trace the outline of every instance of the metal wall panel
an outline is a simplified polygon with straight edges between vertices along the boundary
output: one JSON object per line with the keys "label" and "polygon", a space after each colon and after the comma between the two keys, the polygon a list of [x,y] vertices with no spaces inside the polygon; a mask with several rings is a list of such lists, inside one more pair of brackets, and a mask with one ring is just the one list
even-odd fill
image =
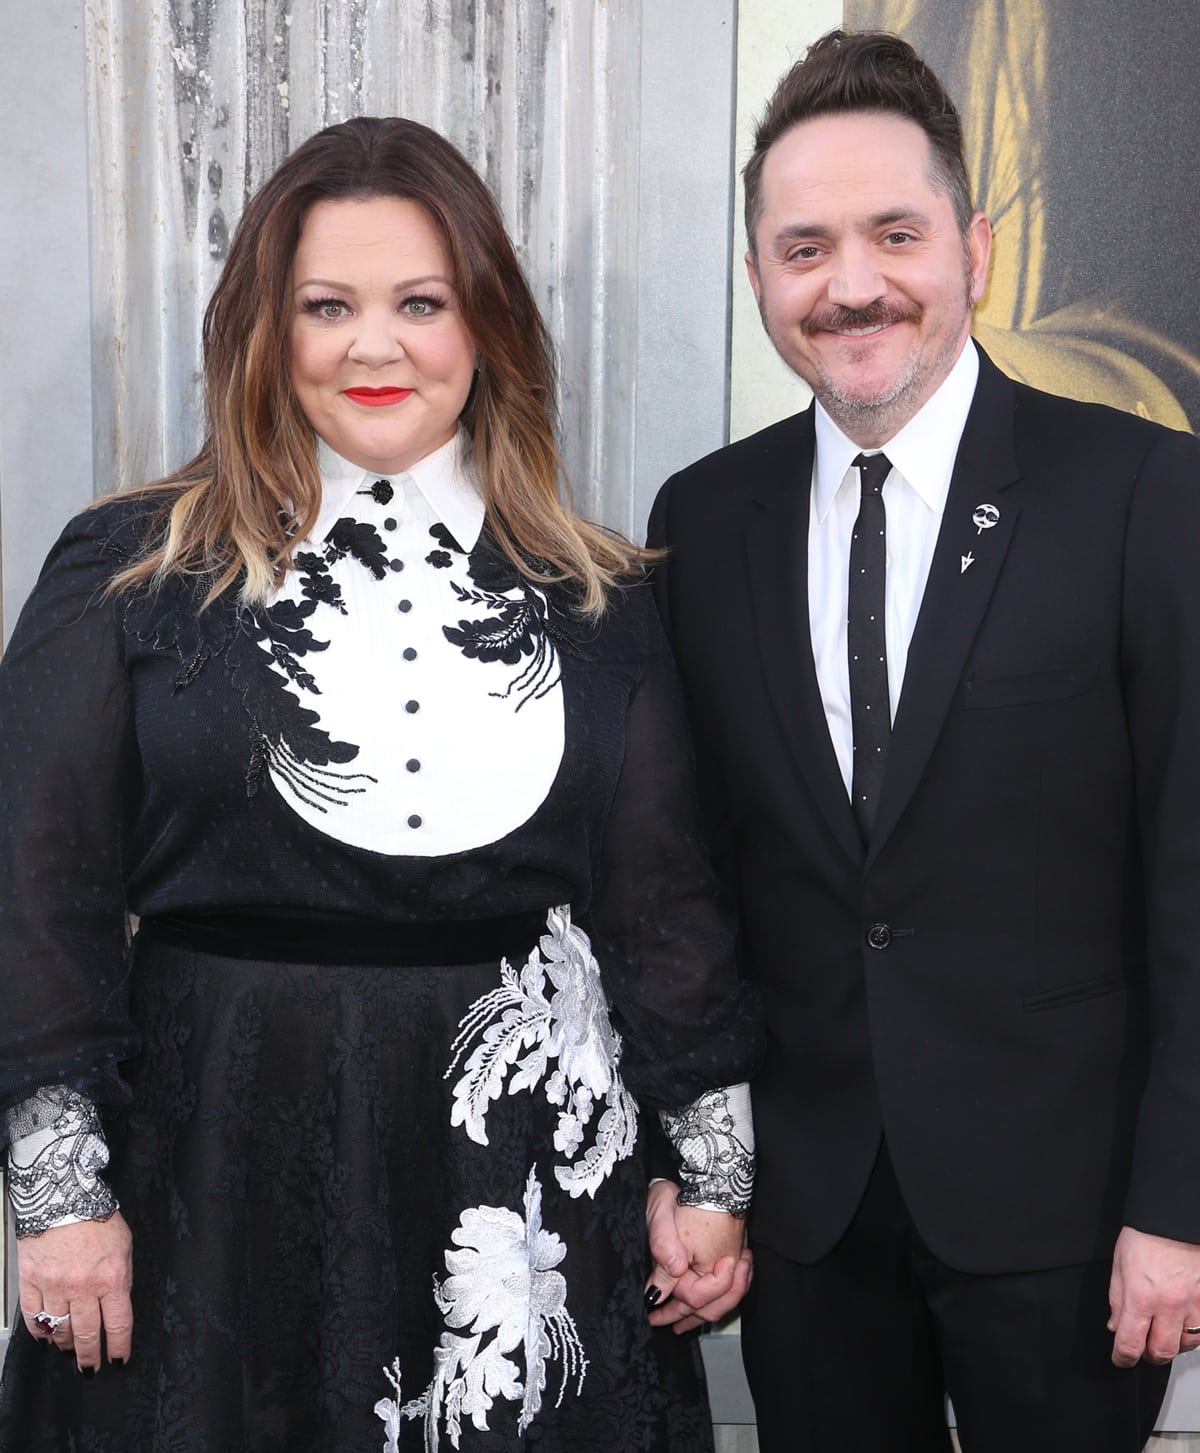
{"label": "metal wall panel", "polygon": [[5,143],[0,158],[0,487],[0,627],[9,632],[42,559],[65,519],[91,497],[91,350],[86,133],[86,73],[81,0],[44,0],[36,7],[0,0],[4,44],[0,49],[0,125]]}

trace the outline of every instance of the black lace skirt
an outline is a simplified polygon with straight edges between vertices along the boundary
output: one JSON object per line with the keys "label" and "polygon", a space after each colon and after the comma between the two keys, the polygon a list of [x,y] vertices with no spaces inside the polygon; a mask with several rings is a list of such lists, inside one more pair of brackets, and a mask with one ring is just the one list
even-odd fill
{"label": "black lace skirt", "polygon": [[146,1042],[133,1068],[134,1106],[111,1125],[112,1177],[134,1236],[134,1347],[130,1365],[84,1380],[67,1358],[15,1329],[0,1389],[0,1449],[30,1453],[413,1453],[425,1450],[701,1453],[712,1446],[697,1341],[649,1328],[643,1308],[645,1175],[638,1147],[637,1112],[619,1077],[619,1055],[585,937],[557,910],[530,959],[441,968],[265,963],[138,938],[136,1012]]}

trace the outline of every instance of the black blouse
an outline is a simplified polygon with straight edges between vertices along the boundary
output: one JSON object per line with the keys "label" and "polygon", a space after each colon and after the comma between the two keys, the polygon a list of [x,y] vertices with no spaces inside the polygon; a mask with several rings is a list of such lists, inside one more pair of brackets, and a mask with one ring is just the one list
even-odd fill
{"label": "black blouse", "polygon": [[650,1104],[669,1109],[748,1076],[757,1054],[757,1020],[749,990],[736,979],[733,923],[719,902],[701,836],[681,694],[646,585],[616,591],[600,624],[583,623],[563,589],[534,587],[510,567],[486,531],[466,550],[444,528],[410,570],[438,571],[457,582],[442,634],[467,657],[561,691],[564,747],[549,790],[527,819],[491,842],[438,856],[386,852],[348,843],[295,809],[305,794],[336,816],[338,795],[355,789],[359,747],[322,726],[318,665],[345,606],[327,567],[333,562],[380,584],[379,611],[394,612],[385,547],[369,505],[340,520],[270,608],[239,607],[231,591],[202,611],[203,583],[173,580],[159,588],[108,595],[105,586],[141,543],[152,505],[131,497],[111,501],[72,520],[48,559],[0,668],[0,1111],[42,1085],[68,1085],[104,1105],[127,1099],[119,1065],[138,1044],[128,1007],[128,918],[220,911],[379,929],[490,919],[567,904],[590,935],[625,1048],[623,1068],[629,1088]]}

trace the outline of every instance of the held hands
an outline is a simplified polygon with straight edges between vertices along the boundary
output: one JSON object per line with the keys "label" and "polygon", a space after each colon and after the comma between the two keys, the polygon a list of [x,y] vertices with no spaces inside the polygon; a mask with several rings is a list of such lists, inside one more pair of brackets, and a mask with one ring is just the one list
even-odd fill
{"label": "held hands", "polygon": [[1109,1294],[1111,1313],[1107,1326],[1114,1334],[1112,1361],[1118,1366],[1131,1367],[1142,1357],[1153,1363],[1164,1363],[1200,1345],[1200,1246],[1156,1236],[1125,1226],[1120,1233],[1115,1248]]}
{"label": "held hands", "polygon": [[[83,1375],[92,1375],[101,1367],[104,1351],[110,1363],[124,1363],[130,1356],[133,1317],[130,1296],[132,1281],[131,1239],[128,1227],[119,1211],[104,1221],[87,1221],[53,1228],[17,1241],[20,1306],[27,1329],[38,1341],[50,1341],[62,1351],[73,1351]],[[41,1311],[57,1317],[69,1312],[69,1318],[52,1331],[35,1320]]]}
{"label": "held hands", "polygon": [[[672,1325],[677,1335],[725,1316],[739,1303],[749,1287],[752,1274],[752,1256],[745,1244],[745,1222],[728,1214],[679,1205],[677,1184],[660,1180],[650,1187],[647,1202],[647,1226],[650,1252],[655,1264],[647,1283],[647,1304],[652,1307],[649,1319],[656,1326]],[[657,1288],[660,1295],[654,1298],[652,1288]]]}

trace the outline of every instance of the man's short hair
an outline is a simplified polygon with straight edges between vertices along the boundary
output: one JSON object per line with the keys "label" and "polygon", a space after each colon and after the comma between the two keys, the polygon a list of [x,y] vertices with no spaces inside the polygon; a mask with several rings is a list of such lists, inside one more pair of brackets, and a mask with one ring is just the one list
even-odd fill
{"label": "man's short hair", "polygon": [[804,59],[794,65],[780,81],[758,125],[753,152],[744,169],[746,230],[751,253],[756,252],[756,230],[763,208],[761,173],[767,152],[779,138],[797,124],[822,115],[862,112],[891,113],[916,123],[929,139],[931,158],[930,185],[950,198],[961,233],[965,234],[974,210],[963,155],[961,123],[955,106],[936,75],[907,42],[887,32],[847,32],[839,29],[829,32],[810,47]]}

